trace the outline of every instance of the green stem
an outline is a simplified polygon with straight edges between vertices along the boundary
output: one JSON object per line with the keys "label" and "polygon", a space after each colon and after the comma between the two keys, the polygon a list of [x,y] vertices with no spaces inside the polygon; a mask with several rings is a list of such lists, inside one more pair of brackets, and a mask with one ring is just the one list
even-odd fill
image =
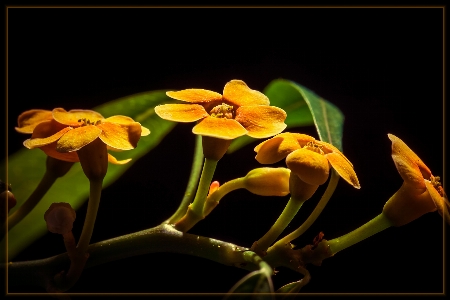
{"label": "green stem", "polygon": [[218,205],[220,200],[227,194],[233,191],[241,188],[245,188],[244,183],[245,177],[240,177],[242,178],[237,178],[229,181],[220,186],[217,190],[207,197],[204,207],[203,212],[203,216],[205,217],[210,214],[211,211]]}
{"label": "green stem", "polygon": [[[144,254],[165,252],[186,254],[207,259],[226,265],[253,271],[259,268],[266,268],[254,253],[247,248],[230,243],[206,237],[180,232],[165,223],[156,227],[95,243],[88,246],[89,258],[86,263],[86,268],[88,268],[117,260]],[[0,269],[8,268],[8,280],[11,285],[38,285],[46,287],[48,279],[52,277],[70,265],[70,261],[66,252],[49,258],[20,262],[11,262],[7,264],[0,264]]]}
{"label": "green stem", "polygon": [[332,171],[330,180],[326,190],[323,195],[319,202],[313,211],[307,219],[301,226],[291,233],[278,241],[274,245],[286,244],[292,241],[300,236],[313,224],[325,207],[335,190],[340,177],[334,169]]}
{"label": "green stem", "polygon": [[202,138],[200,135],[196,135],[196,139],[193,162],[190,175],[187,187],[183,198],[180,205],[177,210],[170,218],[163,222],[163,224],[168,224],[166,223],[172,224],[177,222],[187,212],[188,206],[191,202],[193,198],[199,179],[202,168],[203,159],[202,144]]}
{"label": "green stem", "polygon": [[98,179],[96,180],[90,180],[90,193],[87,210],[86,216],[82,231],[77,247],[79,253],[86,253],[88,248],[93,231],[94,226],[100,201],[102,188],[102,179]]}
{"label": "green stem", "polygon": [[278,237],[288,225],[292,220],[299,210],[304,202],[296,199],[291,196],[286,206],[276,221],[266,234],[254,243],[254,250],[252,246],[252,250],[259,252],[260,251],[266,251],[269,247]]}
{"label": "green stem", "polygon": [[175,225],[175,228],[181,231],[185,232],[192,228],[198,222],[203,219],[203,210],[207,195],[218,161],[216,160],[205,158],[205,160],[199,184],[197,190],[196,195],[192,204],[190,204],[186,213]]}
{"label": "green stem", "polygon": [[[40,182],[36,188],[26,201],[12,214],[8,218],[8,230],[10,230],[24,218],[28,215],[39,202],[52,186],[58,177],[52,171],[46,170],[43,177]],[[2,235],[4,232],[2,229]]]}
{"label": "green stem", "polygon": [[379,232],[392,226],[391,221],[382,213],[377,216],[365,224],[349,233],[337,238],[328,241],[328,243],[330,250],[333,255],[340,251],[357,243]]}

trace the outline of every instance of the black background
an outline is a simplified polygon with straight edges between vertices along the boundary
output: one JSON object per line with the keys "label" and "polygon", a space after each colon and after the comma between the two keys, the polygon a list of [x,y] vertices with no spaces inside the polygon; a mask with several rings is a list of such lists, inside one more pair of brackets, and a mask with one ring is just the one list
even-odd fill
{"label": "black background", "polygon": [[[226,82],[232,79],[243,79],[252,89],[261,90],[273,79],[286,78],[302,84],[339,107],[346,116],[343,139],[344,153],[354,165],[362,187],[359,191],[341,181],[331,200],[317,221],[295,244],[301,246],[309,243],[321,230],[329,240],[356,228],[380,213],[385,202],[402,184],[390,155],[390,143],[386,133],[396,134],[425,161],[435,175],[443,175],[443,8],[145,8],[9,8],[7,12],[8,150],[10,154],[21,148],[25,136],[15,133],[16,118],[22,111],[34,108],[51,109],[56,107],[89,109],[104,102],[139,92],[162,89],[204,88],[221,93]],[[437,213],[430,213],[403,227],[391,228],[328,259],[319,267],[311,266],[312,281],[303,289],[303,293],[423,293],[443,291],[443,238],[442,220]],[[179,124],[152,152],[130,168],[120,180],[104,190],[92,240],[94,242],[152,227],[167,219],[175,210],[184,192],[193,153],[194,136],[191,132],[192,124]],[[130,258],[86,270],[71,292],[153,293],[158,292],[225,292],[247,272],[205,260],[184,255],[161,253]],[[249,247],[268,230],[289,198],[257,197],[245,191],[237,191],[227,196],[209,217],[195,226],[190,232]],[[242,176],[259,165],[254,158],[255,143],[219,161],[214,179],[223,182]],[[63,252],[64,246],[59,236],[48,234],[18,256],[17,260],[41,258]],[[302,209],[285,234],[299,226],[320,198],[322,188]],[[301,278],[290,270],[281,269],[274,278],[275,288]],[[85,205],[78,211],[74,234],[79,237],[86,209]],[[313,126],[291,130],[317,136]],[[42,292],[38,289],[16,288],[10,291]]]}

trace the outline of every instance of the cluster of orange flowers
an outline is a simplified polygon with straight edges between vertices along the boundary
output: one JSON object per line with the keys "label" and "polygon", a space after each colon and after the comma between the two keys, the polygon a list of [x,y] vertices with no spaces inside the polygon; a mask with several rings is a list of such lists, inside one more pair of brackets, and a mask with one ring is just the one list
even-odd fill
{"label": "cluster of orange flowers", "polygon": [[[242,80],[232,80],[225,85],[223,95],[212,91],[201,89],[191,89],[167,92],[167,96],[188,103],[158,105],[154,111],[163,119],[180,122],[198,122],[191,131],[195,134],[221,140],[231,140],[244,135],[256,138],[274,137],[261,143],[255,148],[257,161],[263,164],[271,164],[286,158],[287,167],[305,183],[316,187],[325,183],[329,176],[330,167],[334,168],[341,177],[355,188],[361,188],[351,162],[333,145],[303,134],[282,132],[286,127],[286,114],[284,110],[271,106],[268,98],[260,92],[250,89]],[[39,148],[50,156],[61,160],[73,162],[79,161],[77,151],[98,138],[111,150],[116,151],[127,150],[135,148],[141,136],[149,135],[150,131],[129,117],[117,116],[106,118],[96,112],[88,110],[71,110],[67,112],[61,108],[56,108],[52,111],[34,109],[23,113],[19,117],[17,131],[24,133],[32,133],[32,137],[23,143],[28,149]],[[449,203],[439,180],[410,148],[397,137],[389,134],[392,143],[392,157],[404,182],[401,188],[386,204],[383,211],[391,220],[393,224],[399,226],[405,224],[427,212],[437,210],[447,221]],[[129,160],[118,161],[108,152],[108,159],[111,163],[122,164]]]}

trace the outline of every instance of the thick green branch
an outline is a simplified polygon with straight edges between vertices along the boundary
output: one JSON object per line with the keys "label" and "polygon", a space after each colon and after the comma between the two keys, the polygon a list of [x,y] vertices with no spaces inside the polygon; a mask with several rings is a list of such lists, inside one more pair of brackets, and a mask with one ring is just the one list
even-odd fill
{"label": "thick green branch", "polygon": [[[175,229],[170,225],[163,224],[156,227],[92,244],[88,248],[89,258],[86,263],[86,268],[129,257],[151,253],[164,252],[186,254],[204,258],[226,265],[252,270],[258,269],[259,265],[249,264],[248,254],[248,248],[243,247],[223,241],[182,232]],[[66,252],[49,258],[39,260],[20,262],[10,262],[8,265],[8,280],[11,285],[38,285],[45,288],[48,284],[49,278],[53,278],[55,274],[69,267],[70,262]],[[3,263],[1,268],[6,268]]]}

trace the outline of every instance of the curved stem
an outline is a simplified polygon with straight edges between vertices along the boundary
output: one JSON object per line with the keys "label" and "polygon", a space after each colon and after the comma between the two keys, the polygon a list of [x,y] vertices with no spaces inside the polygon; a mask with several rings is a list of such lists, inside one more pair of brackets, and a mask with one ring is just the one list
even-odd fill
{"label": "curved stem", "polygon": [[368,222],[356,229],[342,236],[328,241],[328,243],[330,250],[333,255],[338,252],[359,242],[379,232],[392,226],[391,221],[386,217],[384,213],[382,213],[377,216]]}
{"label": "curved stem", "polygon": [[[86,268],[129,257],[151,253],[165,252],[186,254],[204,258],[226,265],[232,266],[252,271],[262,267],[253,252],[249,252],[247,248],[230,243],[206,237],[181,232],[166,224],[163,224],[156,227],[96,243],[89,245],[88,250],[90,256],[86,263]],[[18,284],[23,285],[39,285],[45,287],[48,285],[48,278],[51,278],[63,268],[69,266],[70,262],[67,252],[49,258],[37,260],[21,262],[11,262],[8,264],[0,264],[1,268],[8,268],[8,281],[13,285]]]}
{"label": "curved stem", "polygon": [[192,228],[197,222],[203,219],[203,209],[209,189],[218,161],[213,159],[205,158],[205,160],[199,184],[197,190],[196,195],[192,204],[190,204],[186,213],[175,225],[175,228],[181,231],[185,232]]}
{"label": "curved stem", "polygon": [[77,248],[80,253],[86,253],[92,235],[95,222],[100,201],[101,194],[102,188],[102,179],[90,179],[90,193],[87,210],[86,216],[81,235],[78,243]]}
{"label": "curved stem", "polygon": [[291,196],[286,206],[276,221],[269,230],[266,234],[253,244],[252,249],[253,251],[260,252],[266,251],[269,247],[278,237],[288,225],[292,220],[305,201],[298,200]]}
{"label": "curved stem", "polygon": [[288,243],[302,235],[315,221],[323,210],[331,197],[336,187],[340,177],[334,169],[332,171],[330,180],[326,190],[323,195],[319,202],[311,214],[303,224],[293,232],[276,242],[275,245],[279,244],[279,245]]}
{"label": "curved stem", "polygon": [[188,206],[191,202],[193,198],[199,179],[202,168],[203,159],[202,144],[202,137],[196,134],[196,140],[193,161],[190,175],[187,187],[183,198],[177,210],[170,218],[163,222],[163,224],[168,224],[166,223],[172,224],[176,222],[187,212]]}
{"label": "curved stem", "polygon": [[[12,214],[8,218],[8,230],[10,230],[25,217],[26,217],[39,202],[47,192],[52,186],[58,177],[55,173],[47,169],[45,172],[43,177],[36,188],[33,192],[23,204]],[[2,229],[2,235],[4,232]]]}
{"label": "curved stem", "polygon": [[220,200],[227,194],[235,190],[242,188],[245,188],[244,183],[245,177],[240,177],[242,178],[237,178],[229,181],[220,186],[217,190],[207,197],[205,204],[204,203],[203,216],[205,217],[210,214],[211,211],[218,205]]}

